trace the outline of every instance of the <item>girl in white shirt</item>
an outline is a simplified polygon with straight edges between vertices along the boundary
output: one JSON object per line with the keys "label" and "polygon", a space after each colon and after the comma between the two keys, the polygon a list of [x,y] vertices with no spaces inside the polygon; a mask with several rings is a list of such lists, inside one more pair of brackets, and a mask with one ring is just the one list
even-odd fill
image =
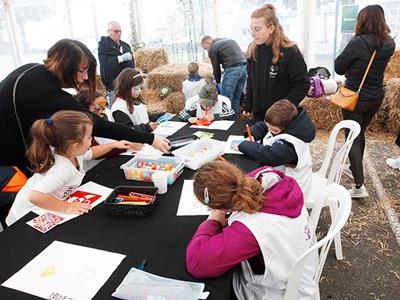
{"label": "girl in white shirt", "polygon": [[93,128],[92,121],[85,113],[76,111],[59,111],[47,119],[40,119],[34,122],[31,129],[32,142],[26,153],[35,173],[18,193],[5,222],[9,226],[29,212],[34,211],[38,207],[48,210],[74,214],[86,213],[91,209],[90,205],[82,203],[70,203],[65,201],[80,185],[85,174],[82,167],[83,161],[101,156],[114,148],[127,149],[131,148],[131,143],[126,141],[119,141],[90,148]]}
{"label": "girl in white shirt", "polygon": [[114,121],[143,131],[152,132],[157,126],[157,122],[149,122],[149,119],[146,105],[144,104],[140,94],[143,86],[144,81],[143,74],[137,70],[130,68],[125,68],[118,76],[115,81],[115,93],[116,97],[112,105],[111,110]]}

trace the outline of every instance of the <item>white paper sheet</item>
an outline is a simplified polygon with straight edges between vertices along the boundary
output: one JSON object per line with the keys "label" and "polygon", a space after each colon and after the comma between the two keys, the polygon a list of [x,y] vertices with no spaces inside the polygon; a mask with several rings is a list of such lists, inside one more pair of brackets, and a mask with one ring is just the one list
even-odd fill
{"label": "white paper sheet", "polygon": [[[81,191],[89,193],[92,193],[96,195],[100,195],[101,197],[96,200],[95,202],[91,203],[91,206],[94,207],[103,202],[112,191],[113,189],[106,187],[91,181],[89,181],[78,188],[77,191]],[[49,212],[56,215],[60,216],[64,218],[65,219],[58,224],[60,224],[64,223],[81,215],[77,214],[66,214],[61,212],[57,212],[51,211],[37,207],[36,207],[31,211],[39,215],[45,214],[45,213]],[[67,201],[72,202],[73,198]]]}
{"label": "white paper sheet", "polygon": [[211,209],[206,206],[198,201],[194,194],[193,188],[193,184],[194,180],[185,180],[183,185],[179,204],[177,212],[177,216],[182,216],[205,215],[210,215]]}
{"label": "white paper sheet", "polygon": [[192,125],[191,124],[190,128],[196,128],[200,129],[200,128],[204,129],[217,130],[227,130],[232,126],[235,121],[225,120],[218,120],[220,121],[215,121],[208,126]]}
{"label": "white paper sheet", "polygon": [[92,299],[126,256],[121,254],[80,246],[58,241],[55,241],[20,270],[2,284],[3,286],[47,299]]}
{"label": "white paper sheet", "polygon": [[162,156],[163,154],[164,153],[159,150],[158,150],[150,145],[146,144],[144,144],[142,149],[138,151],[135,151],[129,150],[118,155],[125,155],[129,156],[142,155],[154,157],[154,159],[156,159]]}
{"label": "white paper sheet", "polygon": [[233,145],[237,145],[241,143],[242,141],[247,140],[245,137],[237,135],[230,135],[226,143],[224,153],[227,154],[227,153],[232,154],[243,154],[242,152],[238,151],[236,151],[232,149]]}
{"label": "white paper sheet", "polygon": [[160,124],[158,126],[153,132],[154,134],[159,135],[165,137],[172,135],[183,127],[187,124],[186,122],[172,121],[168,121]]}

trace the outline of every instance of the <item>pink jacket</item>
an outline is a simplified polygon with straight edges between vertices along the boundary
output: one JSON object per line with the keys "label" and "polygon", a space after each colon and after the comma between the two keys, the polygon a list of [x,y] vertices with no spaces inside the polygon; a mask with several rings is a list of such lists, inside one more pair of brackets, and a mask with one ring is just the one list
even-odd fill
{"label": "pink jacket", "polygon": [[[242,223],[235,221],[231,225],[224,228],[218,221],[212,220],[205,220],[198,228],[186,250],[186,263],[188,272],[193,276],[197,278],[206,278],[217,277],[243,261],[249,260],[254,272],[261,274],[264,272],[264,263],[260,248],[252,232]],[[303,195],[300,188],[297,183],[293,178],[286,176],[278,170],[272,169],[272,172],[278,174],[282,179],[264,192],[265,200],[261,212],[295,218],[299,216],[304,203]],[[262,167],[251,172],[246,175],[254,177],[261,170],[269,168],[270,167]]]}

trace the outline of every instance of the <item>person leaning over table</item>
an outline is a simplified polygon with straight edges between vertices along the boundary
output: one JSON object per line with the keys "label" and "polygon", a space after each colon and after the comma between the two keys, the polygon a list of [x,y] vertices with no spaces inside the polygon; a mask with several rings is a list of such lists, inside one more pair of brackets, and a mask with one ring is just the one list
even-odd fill
{"label": "person leaning over table", "polygon": [[[271,167],[261,167],[246,175],[237,167],[226,161],[212,161],[202,166],[194,175],[193,191],[198,201],[212,209],[207,220],[200,224],[186,250],[186,264],[188,272],[193,276],[200,279],[217,277],[240,264],[240,268],[235,268],[233,275],[233,288],[238,299],[282,299],[285,291],[290,271],[295,262],[314,244],[316,238],[300,187],[294,179]],[[299,288],[298,299],[312,299],[316,289],[314,278],[317,265],[317,251],[306,263]],[[231,213],[229,218],[225,218],[227,213]]]}
{"label": "person leaning over table", "polygon": [[257,121],[262,121],[268,108],[275,102],[281,99],[288,99],[297,106],[306,96],[310,86],[306,63],[302,55],[295,42],[292,41],[286,36],[277,16],[273,4],[267,4],[251,13],[250,31],[253,41],[249,46],[247,53],[247,72],[248,72],[243,111],[242,114],[249,118],[251,112]]}
{"label": "person leaning over table", "polygon": [[[335,72],[340,75],[345,75],[346,79],[344,85],[353,91],[357,91],[373,52],[376,50],[376,55],[360,92],[357,104],[353,112],[342,110],[343,120],[353,120],[360,124],[361,131],[354,141],[349,153],[350,167],[354,180],[354,185],[349,191],[353,198],[364,198],[369,196],[368,192],[364,185],[363,160],[365,145],[365,132],[373,117],[376,113],[381,105],[384,97],[383,80],[386,67],[390,58],[393,54],[395,49],[395,43],[390,35],[390,29],[386,23],[383,8],[378,5],[369,5],[362,9],[358,14],[354,38],[353,37],[348,43],[343,50],[335,60]],[[348,131],[345,132],[347,137]]]}
{"label": "person leaning over table", "polygon": [[[47,118],[59,110],[74,110],[86,112],[93,118],[93,132],[95,136],[150,144],[163,152],[168,152],[170,148],[168,140],[150,133],[135,130],[120,124],[109,122],[95,115],[77,101],[62,88],[75,88],[80,91],[85,85],[93,98],[95,91],[96,59],[84,44],[76,40],[62,39],[53,45],[48,51],[44,64],[26,64],[11,72],[0,84],[0,165],[9,165],[16,166],[29,176],[31,174],[28,169],[29,163],[25,156],[25,151],[29,144],[29,131],[32,124],[38,119]],[[15,91],[15,109],[13,103],[13,89],[17,78],[26,72],[20,79]]]}

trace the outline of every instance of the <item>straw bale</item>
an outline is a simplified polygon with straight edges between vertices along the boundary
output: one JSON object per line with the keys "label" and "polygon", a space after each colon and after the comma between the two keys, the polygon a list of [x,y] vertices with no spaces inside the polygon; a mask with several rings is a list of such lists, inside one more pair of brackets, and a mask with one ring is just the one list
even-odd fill
{"label": "straw bale", "polygon": [[160,101],[156,102],[152,102],[147,105],[149,115],[157,115],[165,113],[167,110],[167,105],[166,101]]}
{"label": "straw bale", "polygon": [[[179,91],[180,93],[182,90],[182,82],[186,79],[188,71],[187,70],[187,64],[168,64],[159,67],[150,72],[147,77],[148,79],[149,88],[159,90],[162,85],[169,85],[172,89],[173,92]],[[212,74],[212,66],[209,64],[199,63],[199,73],[206,81],[210,81]]]}
{"label": "straw bale", "polygon": [[311,98],[307,97],[299,104],[304,107],[305,107],[309,114],[311,119],[313,120],[318,130],[324,130],[331,131],[336,124],[342,120],[342,114],[340,109],[329,101],[330,97],[329,95],[326,99],[322,97],[318,98]]}
{"label": "straw bale", "polygon": [[387,122],[386,120],[387,127],[390,133],[398,134],[400,130],[400,117],[399,119],[400,113],[400,78],[393,78],[388,80],[385,89],[386,90],[384,102],[387,101]]}
{"label": "straw bale", "polygon": [[400,76],[400,50],[397,50],[391,58],[388,64],[384,74],[384,82],[386,83],[389,79],[394,78],[399,78]]}
{"label": "straw bale", "polygon": [[161,101],[161,99],[159,96],[159,91],[151,89],[144,89],[143,91],[142,89],[141,95],[145,104],[148,104]]}
{"label": "straw bale", "polygon": [[104,84],[102,83],[101,78],[99,75],[96,75],[96,90],[97,90],[104,96],[106,96],[107,92],[107,91]]}
{"label": "straw bale", "polygon": [[138,49],[135,55],[135,60],[137,67],[148,72],[149,72],[158,67],[162,65],[164,65],[168,63],[168,57],[166,51],[162,48],[146,48],[142,49]]}
{"label": "straw bale", "polygon": [[167,106],[167,112],[178,114],[184,108],[185,104],[185,97],[183,93],[181,92],[173,92],[167,96],[163,101],[165,101]]}

